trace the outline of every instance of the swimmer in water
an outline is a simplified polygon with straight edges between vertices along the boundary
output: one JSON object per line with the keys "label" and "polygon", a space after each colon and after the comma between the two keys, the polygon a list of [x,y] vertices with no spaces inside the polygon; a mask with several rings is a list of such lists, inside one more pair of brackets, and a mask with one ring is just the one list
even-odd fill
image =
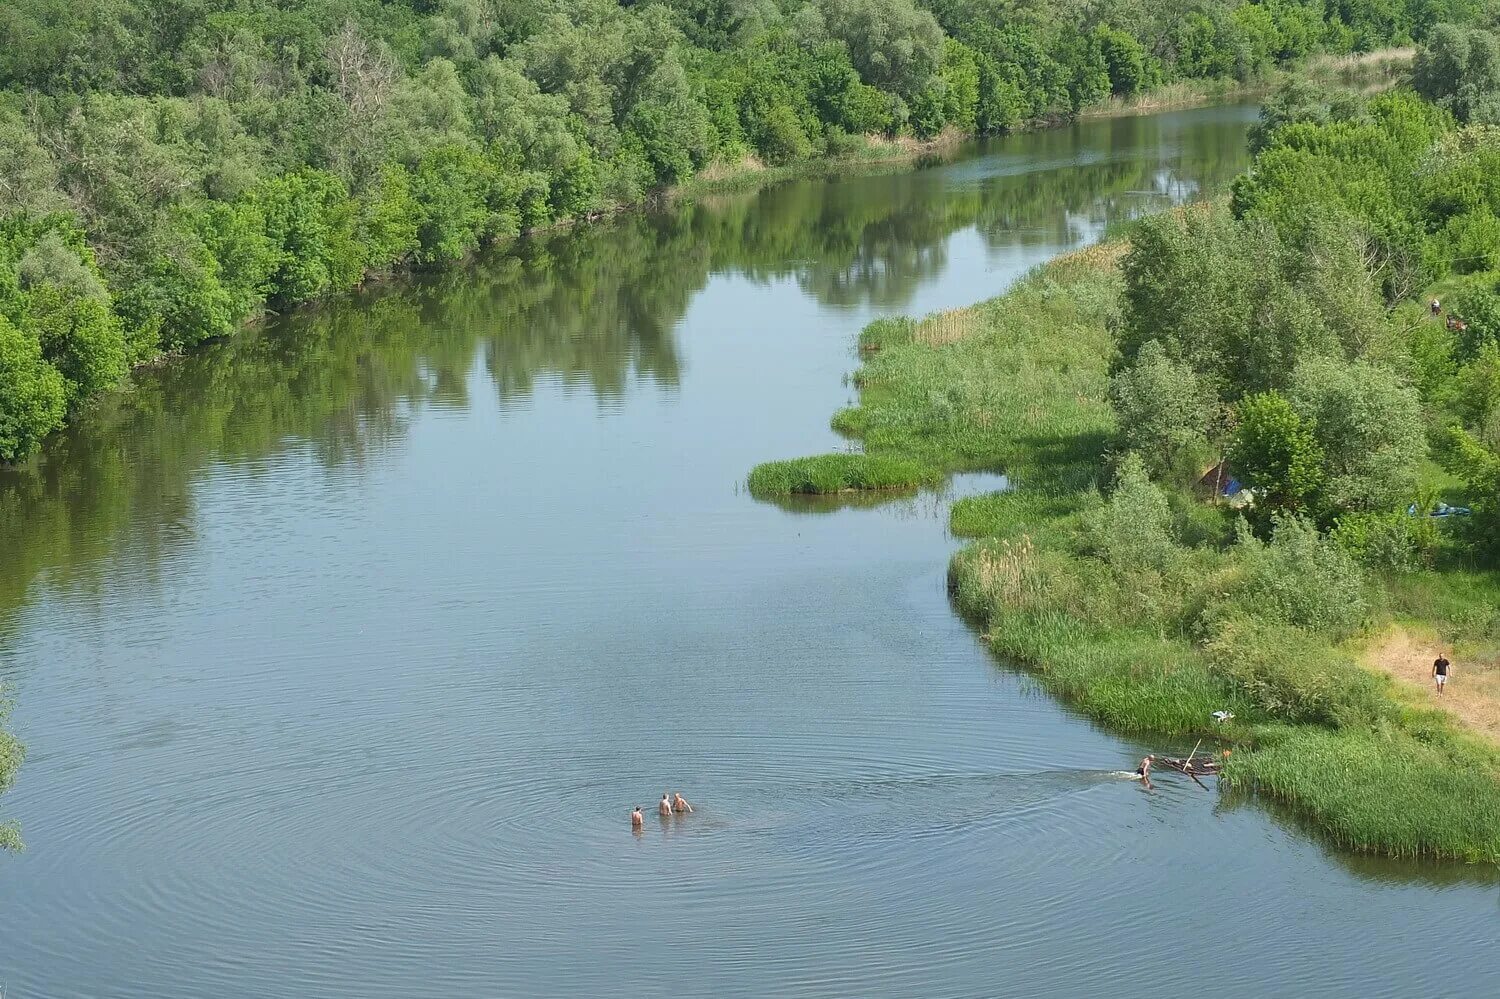
{"label": "swimmer in water", "polygon": [[676,814],[693,813],[692,807],[680,793],[675,793],[673,803],[673,809]]}
{"label": "swimmer in water", "polygon": [[672,814],[672,803],[669,792],[664,792],[663,797],[659,803],[658,808],[658,813],[661,818],[669,818]]}
{"label": "swimmer in water", "polygon": [[639,806],[635,806],[631,814],[631,824],[633,830],[638,831],[642,829],[644,820],[642,811]]}
{"label": "swimmer in water", "polygon": [[1153,760],[1153,755],[1146,755],[1135,772],[1138,777],[1149,787],[1149,775]]}

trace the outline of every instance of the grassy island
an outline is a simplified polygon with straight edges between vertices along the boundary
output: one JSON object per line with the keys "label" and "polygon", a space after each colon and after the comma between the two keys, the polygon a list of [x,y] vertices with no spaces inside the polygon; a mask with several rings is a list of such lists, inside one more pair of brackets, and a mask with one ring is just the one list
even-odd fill
{"label": "grassy island", "polygon": [[[1441,46],[1495,45],[1493,40],[1446,28],[1417,58],[1416,87],[1371,98],[1292,84],[1271,98],[1251,142],[1260,152],[1229,207],[1209,204],[1138,222],[1129,239],[1050,262],[992,301],[925,320],[879,320],[861,336],[860,403],[834,416],[835,427],[862,440],[867,455],[948,470],[1006,471],[1014,488],[954,504],[952,532],[971,541],[951,559],[954,601],[996,651],[1100,722],[1125,731],[1211,737],[1228,785],[1285,802],[1341,847],[1390,855],[1500,862],[1500,668],[1500,321],[1500,185],[1500,132],[1472,123],[1440,79]],[[1425,676],[1437,649],[1463,665],[1441,699]],[[1426,304],[1432,288],[1453,289],[1453,301],[1435,318]],[[1228,477],[1248,487],[1231,499],[1220,488]]]}
{"label": "grassy island", "polygon": [[942,473],[908,458],[850,453],[830,454],[761,464],[750,472],[748,483],[751,493],[759,497],[785,496],[799,494],[828,494],[856,491],[912,489],[924,485],[934,485],[942,479]]}

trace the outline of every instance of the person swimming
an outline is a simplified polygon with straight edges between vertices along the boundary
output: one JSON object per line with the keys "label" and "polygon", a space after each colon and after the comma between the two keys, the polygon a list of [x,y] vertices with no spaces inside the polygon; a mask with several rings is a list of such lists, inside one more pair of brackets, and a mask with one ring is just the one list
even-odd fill
{"label": "person swimming", "polygon": [[676,814],[692,813],[693,810],[690,804],[680,793],[675,793],[673,803],[673,809]]}
{"label": "person swimming", "polygon": [[669,818],[672,814],[672,803],[669,792],[664,791],[663,796],[658,806],[658,813],[661,818]]}
{"label": "person swimming", "polygon": [[1136,775],[1143,780],[1149,780],[1149,775],[1154,757],[1151,755],[1147,755],[1143,759],[1135,772]]}

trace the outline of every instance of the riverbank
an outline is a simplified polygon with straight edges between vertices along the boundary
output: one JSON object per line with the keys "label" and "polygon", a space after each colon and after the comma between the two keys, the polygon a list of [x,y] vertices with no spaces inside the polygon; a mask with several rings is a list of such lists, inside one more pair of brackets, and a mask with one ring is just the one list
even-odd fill
{"label": "riverbank", "polygon": [[[1122,309],[1121,243],[1085,249],[1044,266],[1001,296],[952,316],[873,323],[860,342],[867,359],[857,375],[859,404],[834,416],[834,427],[861,440],[870,455],[906,458],[946,472],[983,468],[1007,472],[1014,489],[953,504],[952,533],[973,540],[951,559],[950,582],[955,602],[996,653],[1031,670],[1044,688],[1118,731],[1209,738],[1216,749],[1230,749],[1224,782],[1290,804],[1333,842],[1345,848],[1397,856],[1500,862],[1500,751],[1433,707],[1362,667],[1346,645],[1263,616],[1288,585],[1314,600],[1365,601],[1365,594],[1332,577],[1316,590],[1324,556],[1314,537],[1286,538],[1267,543],[1237,536],[1227,512],[1188,493],[1160,489],[1130,467],[1111,468],[1105,454],[1116,429],[1108,394],[1114,324]],[[1389,603],[1379,580],[1369,580],[1377,624]],[[1222,709],[1235,717],[1222,726],[1211,715]]]}
{"label": "riverbank", "polygon": [[[317,172],[273,178],[194,222],[189,243],[202,244],[203,260],[225,258],[203,272],[166,270],[152,279],[162,284],[148,295],[115,280],[100,267],[83,229],[64,238],[90,288],[97,288],[112,311],[90,314],[82,340],[92,344],[90,362],[50,355],[37,344],[22,343],[17,377],[26,385],[15,401],[5,402],[14,425],[0,441],[0,460],[22,461],[78,411],[114,388],[130,370],[160,365],[204,342],[231,336],[280,311],[319,305],[365,285],[413,270],[458,267],[482,250],[511,243],[517,236],[568,227],[658,203],[744,191],[800,177],[894,171],[950,154],[974,138],[974,114],[949,119],[932,138],[847,133],[833,127],[815,142],[802,144],[803,158],[773,166],[751,149],[732,161],[712,160],[687,181],[668,187],[634,187],[631,196],[594,205],[586,212],[549,205],[540,188],[501,184],[499,176],[466,177],[478,161],[391,169],[373,191],[354,197],[339,176]],[[1010,132],[1061,126],[1075,120],[1140,114],[1246,97],[1269,88],[1285,71],[1275,70],[1244,84],[1224,79],[1179,81],[1125,100],[1111,99],[1075,114],[1022,121]],[[316,216],[317,239],[300,243],[266,221],[284,210]],[[22,256],[55,225],[49,221],[12,248]],[[1385,52],[1351,60],[1355,66],[1392,65]],[[319,207],[303,204],[316,190]],[[1311,69],[1326,59],[1318,56],[1305,64]],[[29,316],[30,305],[12,310]]]}

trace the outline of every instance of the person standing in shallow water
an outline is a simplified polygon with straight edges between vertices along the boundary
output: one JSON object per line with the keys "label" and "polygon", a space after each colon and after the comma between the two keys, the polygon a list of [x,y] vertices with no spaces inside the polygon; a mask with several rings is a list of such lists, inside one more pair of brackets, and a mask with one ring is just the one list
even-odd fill
{"label": "person standing in shallow water", "polygon": [[669,818],[672,814],[672,803],[669,792],[664,791],[663,796],[658,806],[658,813],[661,818]]}
{"label": "person standing in shallow water", "polygon": [[1446,681],[1452,664],[1441,652],[1434,662],[1432,669],[1436,692],[1439,696],[1444,693]]}
{"label": "person standing in shallow water", "polygon": [[673,809],[676,814],[687,814],[693,811],[692,807],[680,793],[675,793],[673,801]]}
{"label": "person standing in shallow water", "polygon": [[636,805],[631,813],[631,823],[633,831],[638,831],[642,830],[644,821],[641,807]]}

